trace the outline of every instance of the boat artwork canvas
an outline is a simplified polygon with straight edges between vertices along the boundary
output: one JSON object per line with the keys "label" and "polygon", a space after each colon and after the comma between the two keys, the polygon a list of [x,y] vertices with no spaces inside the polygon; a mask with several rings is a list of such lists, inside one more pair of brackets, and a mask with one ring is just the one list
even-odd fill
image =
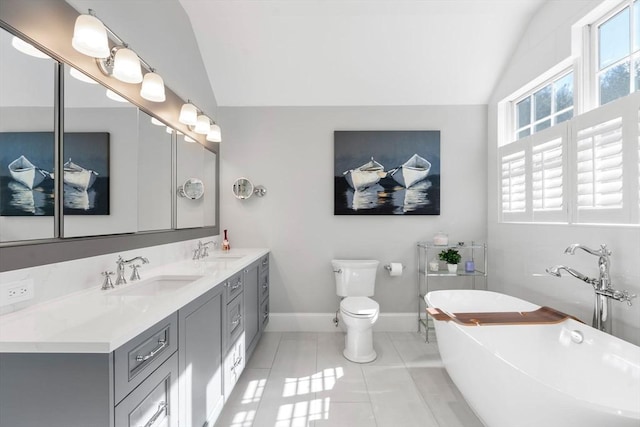
{"label": "boat artwork canvas", "polygon": [[334,215],[440,215],[440,130],[426,131],[334,131]]}
{"label": "boat artwork canvas", "polygon": [[[53,216],[54,206],[55,179],[54,162],[54,132],[1,132],[0,137],[0,216]],[[109,132],[71,132],[64,134],[63,207],[65,215],[109,215]]]}

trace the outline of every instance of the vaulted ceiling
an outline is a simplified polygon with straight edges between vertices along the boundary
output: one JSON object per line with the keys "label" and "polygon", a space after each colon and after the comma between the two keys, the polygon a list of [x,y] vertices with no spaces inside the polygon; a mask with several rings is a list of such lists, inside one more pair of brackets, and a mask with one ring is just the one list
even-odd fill
{"label": "vaulted ceiling", "polygon": [[544,0],[179,0],[190,19],[219,106],[332,106],[485,104],[527,25]]}

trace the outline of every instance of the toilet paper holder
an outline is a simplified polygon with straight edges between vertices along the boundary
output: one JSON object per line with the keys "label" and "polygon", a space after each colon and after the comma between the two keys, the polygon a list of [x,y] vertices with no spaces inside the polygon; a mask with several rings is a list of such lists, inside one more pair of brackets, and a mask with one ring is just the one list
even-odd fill
{"label": "toilet paper holder", "polygon": [[[387,271],[391,271],[392,267],[391,268],[391,264],[388,264],[384,265],[384,267]],[[403,264],[401,264],[403,269],[404,269],[407,267]]]}

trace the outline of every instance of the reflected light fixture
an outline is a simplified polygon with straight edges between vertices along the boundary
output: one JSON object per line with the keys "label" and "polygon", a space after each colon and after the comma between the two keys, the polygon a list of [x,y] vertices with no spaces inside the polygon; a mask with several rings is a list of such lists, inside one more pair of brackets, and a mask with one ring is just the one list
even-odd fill
{"label": "reflected light fixture", "polygon": [[190,143],[195,143],[196,141],[196,140],[187,135],[184,135],[184,141]]}
{"label": "reflected light fixture", "polygon": [[165,124],[156,118],[155,117],[151,117],[151,122],[153,125],[160,126],[165,126]]}
{"label": "reflected light fixture", "polygon": [[90,77],[81,72],[75,68],[71,67],[69,72],[71,76],[80,81],[91,84],[98,84],[98,82],[94,80]]}
{"label": "reflected light fixture", "polygon": [[106,96],[110,99],[114,101],[125,103],[128,103],[129,101],[123,97],[109,89],[107,89],[106,92]]}
{"label": "reflected light fixture", "polygon": [[220,126],[214,123],[210,127],[210,129],[206,136],[206,140],[212,142],[221,142],[221,130]]}
{"label": "reflected light fixture", "polygon": [[205,135],[209,133],[210,129],[210,118],[205,115],[201,115],[197,116],[197,121],[193,130],[197,133]]}
{"label": "reflected light fixture", "polygon": [[166,133],[171,134],[173,133],[173,129],[171,127],[167,126],[166,129]]}
{"label": "reflected light fixture", "polygon": [[183,104],[181,108],[179,118],[179,122],[188,125],[192,126],[196,125],[197,121],[197,114],[198,112],[196,107],[192,103],[188,102]]}
{"label": "reflected light fixture", "polygon": [[104,25],[98,18],[93,15],[93,12],[90,8],[89,13],[78,16],[75,22],[72,44],[73,48],[79,52],[95,58],[108,58],[111,54],[106,29]]}
{"label": "reflected light fixture", "polygon": [[141,97],[147,100],[154,102],[163,102],[166,100],[165,89],[164,83],[162,77],[156,73],[152,68],[150,72],[145,74],[142,82],[142,86],[140,92]]}
{"label": "reflected light fixture", "polygon": [[15,36],[12,39],[11,43],[13,47],[22,53],[27,54],[27,55],[41,59],[50,59],[50,57],[43,52],[36,48],[34,46]]}

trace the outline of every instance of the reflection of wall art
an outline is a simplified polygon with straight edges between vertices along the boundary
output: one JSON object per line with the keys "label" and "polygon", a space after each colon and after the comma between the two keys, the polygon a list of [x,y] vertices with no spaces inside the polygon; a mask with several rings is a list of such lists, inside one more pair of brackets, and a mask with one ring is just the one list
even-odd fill
{"label": "reflection of wall art", "polygon": [[[54,180],[55,176],[53,164],[54,136],[53,132],[0,132],[0,216],[52,216],[54,207]],[[64,140],[64,181],[64,215],[109,215],[109,132],[92,132],[90,133],[64,133]]]}
{"label": "reflection of wall art", "polygon": [[419,214],[424,215],[440,215],[440,131],[334,131],[334,151],[335,155],[334,170],[334,215],[364,214],[399,215]]}

